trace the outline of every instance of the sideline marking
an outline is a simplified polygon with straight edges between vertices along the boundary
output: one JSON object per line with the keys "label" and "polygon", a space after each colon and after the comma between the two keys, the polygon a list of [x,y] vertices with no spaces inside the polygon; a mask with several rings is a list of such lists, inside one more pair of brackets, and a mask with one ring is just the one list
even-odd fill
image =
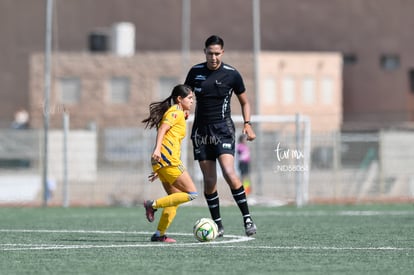
{"label": "sideline marking", "polygon": [[270,216],[268,215],[277,216],[304,216],[308,217],[319,216],[357,216],[355,217],[362,216],[393,216],[410,215],[414,215],[414,211],[407,210],[397,211],[375,211],[371,210],[353,211],[352,210],[346,211],[300,211],[294,212],[296,211],[283,211],[279,212],[275,211],[268,211],[270,212],[265,211],[261,213],[254,213],[254,216]]}
{"label": "sideline marking", "polygon": [[[183,246],[187,247],[203,245],[215,246],[219,245],[249,241],[255,239],[251,237],[232,235],[226,235],[222,238],[229,240],[223,240],[211,242],[206,242],[180,243],[169,244],[161,243],[150,243],[152,242],[144,243],[124,244],[116,245],[118,244],[98,245],[91,244],[75,245],[47,244],[35,244],[19,243],[21,244],[10,243],[0,244],[0,251],[34,250],[46,250],[69,249],[80,249],[103,248],[124,248],[147,247],[172,247]],[[84,230],[52,230],[42,229],[38,230],[24,229],[0,229],[0,232],[11,233],[61,233],[98,234],[119,234],[142,235],[151,235],[153,232],[135,231],[104,231],[100,230],[96,231]],[[174,235],[185,236],[194,236],[190,233],[170,233]]]}
{"label": "sideline marking", "polygon": [[[414,251],[413,247],[339,247],[317,246],[246,246],[230,245],[230,243],[236,243],[254,240],[254,238],[234,235],[225,235],[224,238],[228,238],[230,240],[226,240],[211,242],[177,243],[173,244],[155,243],[121,244],[96,245],[92,244],[76,245],[47,244],[9,243],[0,244],[0,251],[15,251],[46,250],[90,249],[97,248],[126,248],[149,247],[195,247],[201,245],[207,245],[213,248],[246,249],[290,250],[328,250],[333,251],[356,250],[379,251]],[[11,233],[58,233],[101,234],[118,234],[147,235],[153,234],[151,232],[137,231],[101,231],[79,230],[39,230],[17,229],[0,229],[0,232]],[[192,236],[192,233],[173,233],[174,235],[187,236]]]}
{"label": "sideline marking", "polygon": [[405,250],[409,251],[414,250],[414,247],[338,247],[316,246],[308,246],[310,247],[302,246],[235,246],[225,245],[219,247],[232,248],[240,248],[247,249],[245,248],[254,249],[263,249],[286,250],[339,250],[337,251],[346,250],[376,250],[380,251],[383,250],[388,251],[386,250],[397,251],[405,251]]}

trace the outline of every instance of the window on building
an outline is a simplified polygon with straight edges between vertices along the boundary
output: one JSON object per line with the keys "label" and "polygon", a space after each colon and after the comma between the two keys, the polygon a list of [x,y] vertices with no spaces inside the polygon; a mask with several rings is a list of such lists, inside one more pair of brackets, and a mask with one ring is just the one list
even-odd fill
{"label": "window on building", "polygon": [[329,105],[333,103],[334,97],[334,92],[333,81],[331,77],[323,77],[321,80],[321,103],[325,105]]}
{"label": "window on building", "polygon": [[110,81],[109,98],[110,102],[115,103],[126,103],[129,101],[130,93],[130,79],[127,77],[112,77]]}
{"label": "window on building", "polygon": [[309,105],[314,104],[315,100],[315,81],[313,77],[309,76],[308,76],[304,78],[303,77],[302,88],[302,99],[304,104]]}
{"label": "window on building", "polygon": [[75,104],[79,102],[80,101],[81,91],[81,82],[79,77],[63,77],[59,79],[60,100],[61,103],[68,104]]}
{"label": "window on building", "polygon": [[293,104],[295,100],[295,82],[294,78],[290,76],[285,76],[287,77],[284,77],[282,86],[283,94],[283,103],[286,105]]}
{"label": "window on building", "polygon": [[383,54],[380,58],[380,62],[382,69],[386,70],[387,71],[392,71],[397,70],[400,66],[400,59],[399,55],[393,54]]}
{"label": "window on building", "polygon": [[276,82],[274,78],[272,77],[267,77],[264,81],[264,102],[262,102],[266,105],[274,105],[276,102],[276,97],[277,93],[276,88]]}
{"label": "window on building", "polygon": [[357,63],[358,61],[358,56],[357,58],[356,54],[350,53],[345,53],[347,54],[343,54],[343,64],[346,65],[353,65]]}
{"label": "window on building", "polygon": [[414,68],[412,68],[408,70],[409,83],[410,90],[413,94],[414,92]]}
{"label": "window on building", "polygon": [[172,77],[160,77],[159,80],[159,91],[160,99],[162,99],[166,98],[171,95],[172,90],[179,82],[178,78]]}

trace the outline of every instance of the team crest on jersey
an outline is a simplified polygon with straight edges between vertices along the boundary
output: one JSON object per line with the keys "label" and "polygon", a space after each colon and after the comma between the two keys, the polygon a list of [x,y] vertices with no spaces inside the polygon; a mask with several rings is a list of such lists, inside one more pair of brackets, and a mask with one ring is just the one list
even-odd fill
{"label": "team crest on jersey", "polygon": [[171,113],[172,116],[175,120],[177,117],[177,113]]}

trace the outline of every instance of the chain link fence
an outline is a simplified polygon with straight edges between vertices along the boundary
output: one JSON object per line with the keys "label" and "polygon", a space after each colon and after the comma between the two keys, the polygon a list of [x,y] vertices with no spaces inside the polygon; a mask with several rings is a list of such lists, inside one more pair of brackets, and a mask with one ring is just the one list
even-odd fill
{"label": "chain link fence", "polygon": [[[250,174],[252,193],[248,196],[251,204],[277,205],[297,203],[298,178],[305,186],[304,191],[305,203],[341,203],[414,201],[414,149],[411,144],[414,139],[414,132],[405,131],[383,131],[376,133],[311,133],[309,141],[309,153],[307,153],[305,135],[300,135],[300,141],[292,122],[278,123],[278,127],[269,130],[261,125],[252,125],[256,128],[257,139],[249,144],[252,156]],[[155,131],[133,128],[109,128],[89,131],[83,130],[70,131],[67,138],[68,147],[67,177],[64,173],[63,133],[60,129],[49,132],[49,177],[47,181],[47,205],[61,206],[66,198],[69,206],[121,205],[126,206],[140,204],[144,199],[162,196],[164,192],[159,182],[149,183],[147,178],[152,169],[149,160],[155,140]],[[2,129],[0,135],[0,205],[43,205],[44,195],[42,174],[43,130],[20,130]],[[200,193],[202,193],[202,177],[197,163],[193,160],[191,142],[188,137],[184,141],[182,157]],[[218,188],[223,204],[234,204],[227,184],[220,175]],[[242,124],[236,122],[237,136],[241,134]],[[205,204],[201,195],[198,200],[190,203]]]}

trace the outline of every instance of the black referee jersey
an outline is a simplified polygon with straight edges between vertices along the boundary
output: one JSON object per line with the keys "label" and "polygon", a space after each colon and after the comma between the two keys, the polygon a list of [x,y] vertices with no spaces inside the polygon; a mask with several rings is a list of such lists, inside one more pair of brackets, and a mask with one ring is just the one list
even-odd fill
{"label": "black referee jersey", "polygon": [[206,62],[195,65],[191,68],[184,83],[192,87],[196,97],[195,124],[207,124],[219,122],[231,117],[231,110],[230,106],[231,100],[232,93],[239,94],[245,92],[245,88],[243,80],[239,72],[233,67],[222,62],[220,66],[217,70],[211,70],[207,68],[207,63]]}

